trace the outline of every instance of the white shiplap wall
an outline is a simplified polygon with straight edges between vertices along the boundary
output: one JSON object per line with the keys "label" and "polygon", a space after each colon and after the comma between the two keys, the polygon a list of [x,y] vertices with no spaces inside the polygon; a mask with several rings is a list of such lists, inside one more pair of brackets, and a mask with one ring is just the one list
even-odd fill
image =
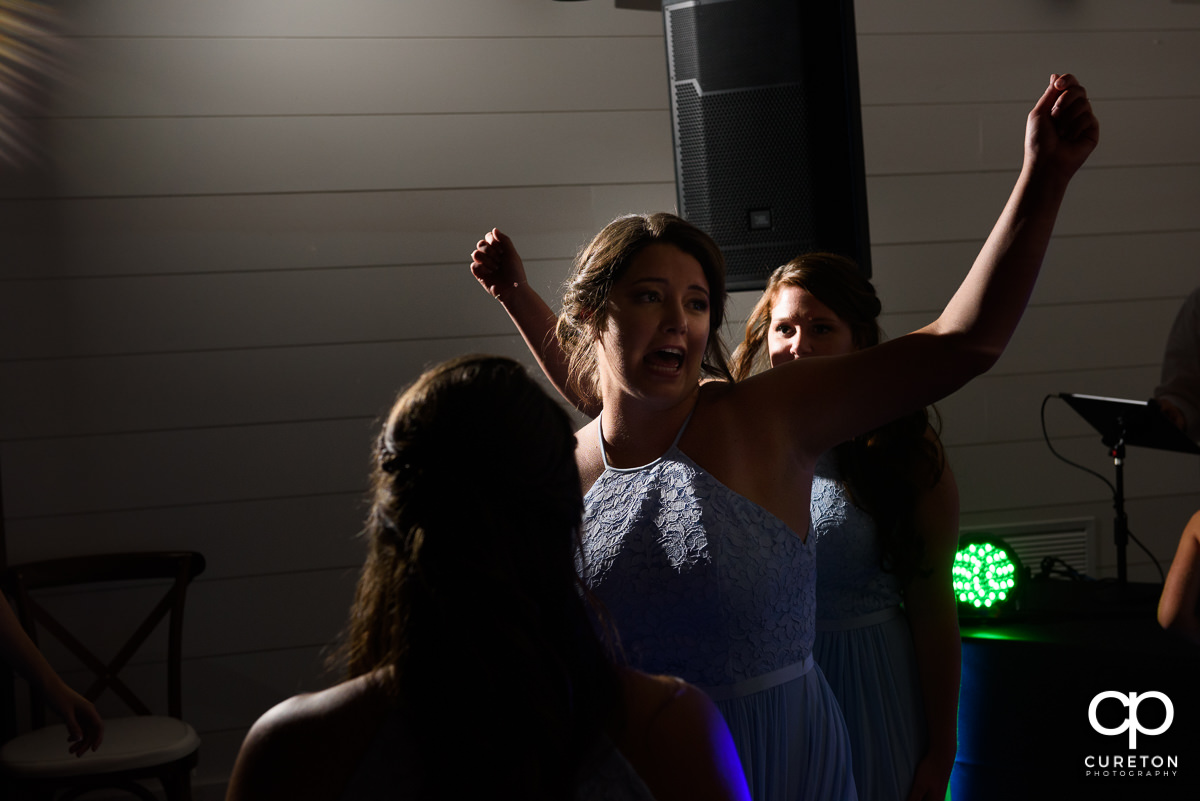
{"label": "white shiplap wall", "polygon": [[[395,392],[429,363],[472,350],[524,355],[500,308],[475,286],[464,265],[476,239],[496,224],[516,237],[535,282],[552,295],[578,245],[620,212],[672,208],[674,196],[664,48],[659,14],[617,9],[609,2],[558,3],[547,0],[221,0],[184,4],[79,0],[57,3],[65,77],[50,84],[50,119],[38,121],[50,166],[0,170],[0,452],[10,561],[103,550],[185,546],[205,552],[210,566],[190,597],[185,710],[204,738],[199,788],[219,795],[244,729],[268,706],[294,691],[321,686],[320,651],[340,629],[360,555],[356,540],[370,433]],[[1112,574],[1111,513],[1105,487],[1052,459],[1041,440],[1037,410],[1044,394],[1062,391],[1146,398],[1155,384],[1163,340],[1177,305],[1198,280],[1200,241],[1200,6],[1162,0],[859,2],[857,16],[875,279],[894,335],[927,322],[951,293],[1002,206],[1020,162],[1023,117],[1051,71],[1073,70],[1085,79],[1103,124],[1103,143],[1071,191],[1034,301],[1009,351],[993,371],[943,403],[946,442],[962,488],[964,525],[1096,517],[1106,573]],[[1183,521],[1200,503],[1196,458],[1131,449],[1127,470],[1130,523],[1166,567]],[[1056,404],[1048,421],[1060,448],[1107,475],[1112,469],[1087,426]],[[1134,578],[1156,575],[1140,552],[1130,548]],[[735,296],[731,317],[742,320],[753,297]]]}

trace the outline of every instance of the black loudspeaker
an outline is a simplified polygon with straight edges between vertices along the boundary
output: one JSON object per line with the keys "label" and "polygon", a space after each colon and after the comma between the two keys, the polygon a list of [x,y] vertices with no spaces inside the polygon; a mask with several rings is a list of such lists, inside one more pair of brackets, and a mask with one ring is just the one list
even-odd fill
{"label": "black loudspeaker", "polygon": [[868,278],[871,274],[853,0],[667,0],[664,7],[679,214],[713,236],[726,256],[728,289],[761,289],[775,267],[805,252],[832,251],[855,260]]}

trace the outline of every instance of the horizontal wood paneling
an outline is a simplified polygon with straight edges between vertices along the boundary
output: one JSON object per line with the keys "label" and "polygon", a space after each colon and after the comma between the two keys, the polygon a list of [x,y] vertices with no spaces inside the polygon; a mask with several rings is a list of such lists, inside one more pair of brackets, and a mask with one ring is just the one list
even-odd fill
{"label": "horizontal wood paneling", "polygon": [[[982,243],[1010,193],[1015,175],[1004,173],[944,175],[882,176],[868,179],[868,205],[872,241],[875,246],[917,242],[942,242],[959,237]],[[1091,168],[1085,166],[1074,178],[1055,227],[1056,235],[1104,234],[1167,231],[1194,231],[1200,210],[1200,165],[1182,165],[1173,167]]]}
{"label": "horizontal wood paneling", "polygon": [[[1056,234],[1051,243],[1031,301],[1033,305],[1058,305],[1139,299],[1172,298],[1180,303],[1197,283],[1195,252],[1200,251],[1200,230],[1177,231],[1068,235]],[[934,312],[949,299],[976,256],[984,238],[978,240],[943,243],[916,242],[872,246],[873,281],[887,313],[923,310]],[[1066,202],[1074,203],[1077,195],[1073,192]]]}
{"label": "horizontal wood paneling", "polygon": [[[862,109],[865,158],[868,175],[955,172],[977,170],[1020,170],[1026,117],[1037,98],[1036,86],[1023,102],[980,105],[967,103],[939,105],[919,104],[867,106]],[[1192,133],[1200,128],[1200,97],[1160,99],[1095,99],[1093,107],[1101,123],[1101,144],[1089,159],[1087,169],[1114,166],[1195,164],[1198,159]]]}
{"label": "horizontal wood paneling", "polygon": [[989,102],[1019,102],[1031,104],[1045,88],[1052,72],[1070,72],[1076,74],[1094,99],[1196,97],[1195,75],[1200,68],[1200,29],[1033,33],[1003,32],[957,33],[951,36],[916,34],[858,38],[861,100],[865,106],[880,104],[947,104]]}
{"label": "horizontal wood paneling", "polygon": [[99,512],[88,514],[56,514],[7,521],[8,557],[12,565],[68,555],[145,550],[198,550],[206,556],[207,567],[199,581],[210,582],[224,578],[336,569],[358,569],[365,554],[365,543],[358,537],[367,509],[364,492],[357,491],[304,497]]}
{"label": "horizontal wood paneling", "polygon": [[[357,568],[327,568],[318,570],[212,580],[202,576],[192,583],[186,601],[187,618],[183,646],[186,660],[286,650],[302,646],[320,648],[335,640],[345,622],[358,573]],[[166,590],[166,583],[143,583],[111,589],[83,588],[77,590],[46,592],[39,596],[47,610],[105,659],[113,656]],[[166,631],[158,629],[136,657],[136,663],[148,665],[165,659]],[[38,641],[49,661],[66,669],[82,669],[65,648],[47,636]],[[271,545],[304,547],[305,539],[282,536],[269,541]]]}
{"label": "horizontal wood paneling", "polygon": [[[82,280],[67,282],[10,284],[0,306],[0,314],[12,313],[7,358],[42,358],[75,354],[94,355],[428,339],[449,316],[455,317],[453,338],[511,333],[511,324],[501,308],[473,279],[465,261],[458,264],[397,268],[382,267],[313,271],[221,273]],[[561,263],[533,263],[530,270],[539,286],[554,285],[565,270]],[[55,310],[54,314],[19,314],[22,309]],[[58,303],[45,303],[47,294]]]}
{"label": "horizontal wood paneling", "polygon": [[[487,335],[509,330],[498,313],[476,317],[489,303],[463,265],[475,238],[464,241],[462,262],[423,268],[366,268],[332,271],[296,271],[276,274],[248,273],[120,278],[92,281],[25,281],[9,283],[0,299],[0,317],[4,322],[3,359],[308,344],[420,337],[441,310],[423,300],[431,285],[465,313],[456,322],[455,335]],[[986,235],[1007,191],[1008,178],[986,175],[873,178],[872,226],[877,242],[912,238],[943,242],[957,237],[979,243]],[[1064,234],[1101,233],[1106,221],[1112,230],[1134,230],[1152,221],[1167,229],[1189,223],[1188,214],[1200,216],[1199,167],[1136,170],[1100,170],[1081,175],[1059,225]],[[542,287],[553,286],[563,272],[563,263],[535,264]],[[920,195],[929,217],[902,198]],[[924,305],[936,310],[949,294]],[[986,197],[986,203],[964,202],[965,198]],[[1090,280],[1086,269],[1080,269],[1080,281]],[[420,298],[405,294],[409,290],[423,292]],[[1126,268],[1120,260],[1111,270]],[[1174,199],[1173,207],[1158,206]],[[1165,268],[1174,277],[1178,268]]]}
{"label": "horizontal wood paneling", "polygon": [[[658,182],[673,182],[670,117],[665,110],[558,113],[489,115],[486,127],[468,115],[187,118],[60,120],[53,123],[66,176],[54,189],[66,197],[155,196],[174,194],[225,194],[350,191]],[[870,176],[1020,169],[1024,117],[1037,94],[1001,107],[950,107],[931,111],[911,106],[866,111],[864,138]],[[1187,133],[1200,119],[1200,100],[1111,101],[1112,147],[1106,125],[1091,173],[1108,166],[1197,164]],[[20,197],[31,190],[17,181],[4,192],[4,197]]]}
{"label": "horizontal wood paneling", "polygon": [[961,35],[966,32],[1015,32],[1052,31],[1071,32],[1091,30],[1116,31],[1200,28],[1200,9],[1178,2],[1129,3],[1125,0],[1089,0],[1083,3],[1045,2],[1041,0],[981,0],[968,4],[952,2],[931,2],[916,4],[899,4],[886,0],[858,0],[855,4],[857,33],[883,36],[907,33],[939,32],[944,34]]}
{"label": "horizontal wood paneling", "polygon": [[1057,396],[1065,392],[1140,400],[1148,398],[1158,382],[1159,366],[1157,360],[1151,365],[1124,368],[1112,366],[1095,369],[1063,370],[1043,373],[1013,374],[989,373],[977,378],[949,397],[935,404],[943,419],[942,440],[951,445],[976,445],[1014,441],[1040,441],[1042,437],[1041,414],[1043,400],[1048,395],[1055,396],[1046,406],[1047,432],[1053,441],[1060,437],[1084,437],[1093,435],[1093,429],[1065,405]]}
{"label": "horizontal wood paneling", "polygon": [[363,491],[374,427],[369,419],[231,428],[200,429],[65,440],[7,442],[0,449],[4,467],[6,515],[10,518],[179,505]]}
{"label": "horizontal wood paneling", "polygon": [[[646,111],[576,112],[543,115],[535,121],[522,114],[490,114],[485,125],[474,115],[146,118],[58,119],[51,126],[62,177],[54,191],[65,197],[333,191],[373,191],[422,188],[592,184],[673,180],[669,114],[664,110]],[[20,186],[1,190],[4,197],[21,196],[30,189]]]}
{"label": "horizontal wood paneling", "polygon": [[59,4],[66,29],[75,36],[222,37],[376,37],[385,36],[430,37],[464,36],[475,37],[594,36],[620,35],[662,37],[661,15],[617,10],[611,3],[597,2],[549,4],[543,0],[457,0],[451,4],[441,0],[352,0],[334,6],[317,0],[224,0],[170,7],[147,7],[137,0],[66,0]]}
{"label": "horizontal wood paneling", "polygon": [[[321,570],[240,578],[197,583],[189,602],[196,613],[189,621],[187,653],[189,658],[208,657],[290,649],[303,645],[321,647],[336,640],[346,620],[358,574],[357,568],[328,568]],[[304,547],[304,537],[291,538],[286,535],[269,541],[275,547]]]}
{"label": "horizontal wood paneling", "polygon": [[516,333],[482,337],[446,337],[408,342],[355,343],[350,345],[260,349],[106,358],[21,362],[0,366],[0,376],[15,389],[0,404],[5,417],[0,439],[19,441],[96,434],[114,434],[269,423],[375,418],[387,412],[397,393],[429,365],[470,352],[505,354],[533,365],[525,346]]}
{"label": "horizontal wood paneling", "polygon": [[[206,504],[360,493],[364,490],[380,414],[390,408],[392,393],[367,417],[204,428],[195,427],[142,432],[31,440],[11,440],[0,445],[5,472],[5,513],[11,519],[84,514]],[[471,350],[437,354],[431,347],[431,357],[406,375],[397,375],[397,384],[410,382],[426,366]],[[524,347],[511,337],[512,348]],[[435,343],[446,348],[447,339]]]}
{"label": "horizontal wood paneling", "polygon": [[[972,446],[955,446],[949,450],[956,471],[969,479],[959,481],[962,509],[968,512],[999,509],[1057,505],[1111,499],[1111,494],[1100,481],[1059,461],[1040,440]],[[1135,456],[1131,450],[1125,473],[1127,498],[1145,498],[1194,493],[1200,488],[1200,474],[1195,456],[1147,449],[1138,449]],[[1092,469],[1113,481],[1112,459],[1095,437],[1059,438],[1054,441],[1056,451],[1065,457]]]}
{"label": "horizontal wood paneling", "polygon": [[0,235],[13,256],[0,265],[0,278],[155,274],[447,263],[466,265],[475,242],[495,225],[513,233],[526,260],[569,257],[618,212],[674,206],[674,180],[650,185],[452,189],[391,192],[274,194],[226,197],[126,198],[0,202]]}
{"label": "horizontal wood paneling", "polygon": [[[257,0],[252,4],[230,0],[218,0],[195,6],[147,8],[134,0],[69,0],[57,4],[71,34],[84,36],[227,37],[250,36],[294,37],[387,36],[428,37],[562,36],[619,35],[662,36],[661,14],[617,9],[610,2],[548,4],[542,0],[508,0],[502,6],[488,0],[460,0],[449,7],[439,0],[409,0],[402,5],[384,0],[354,0],[334,9],[318,0]],[[1180,1],[1133,5],[1124,0],[1095,0],[1075,4],[1047,3],[1036,0],[981,0],[966,6],[948,1],[900,7],[888,0],[860,0],[856,4],[856,26],[860,36],[933,32],[960,35],[965,32],[1110,31],[1200,28],[1200,11]]]}
{"label": "horizontal wood paneling", "polygon": [[[10,441],[3,446],[9,517],[17,518],[108,510],[136,509],[143,506],[181,505],[362,491],[373,424],[372,418],[337,421],[212,428],[45,440]],[[1036,436],[1036,418],[1026,418],[1027,436]],[[994,412],[985,404],[984,421]],[[980,441],[979,436],[967,436],[968,441]],[[1056,386],[1047,391],[1066,391]]]}
{"label": "horizontal wood paneling", "polygon": [[[466,352],[487,352],[513,356],[532,366],[522,342],[510,333],[310,347],[270,348],[41,361],[32,360],[0,365],[0,374],[13,389],[0,402],[0,438],[14,444],[84,435],[261,424],[273,422],[374,418],[385,412],[397,390],[431,363]],[[1176,299],[1033,307],[1028,311],[1007,352],[986,379],[992,393],[1000,376],[1024,376],[1063,391],[1084,391],[1095,395],[1134,391],[1135,396],[1148,395],[1155,385],[1162,344],[1178,303]],[[883,316],[883,329],[895,336],[930,322],[934,313]],[[1117,366],[1138,370],[1144,384],[1139,388],[1102,377]],[[1054,380],[1056,375],[1076,376],[1083,370],[1086,385],[1101,377],[1102,391]],[[499,330],[511,325],[495,303],[481,312]],[[1095,342],[1111,337],[1114,342],[1103,349],[1095,348]],[[733,330],[740,337],[740,319]]]}
{"label": "horizontal wood paneling", "polygon": [[[87,81],[65,81],[51,113],[66,117],[247,116],[486,114],[501,112],[633,110],[666,110],[668,102],[666,55],[662,37],[516,38],[451,39],[395,37],[389,38],[103,38],[75,43],[66,58],[70,71]],[[436,76],[453,76],[455,80],[436,80]]]}

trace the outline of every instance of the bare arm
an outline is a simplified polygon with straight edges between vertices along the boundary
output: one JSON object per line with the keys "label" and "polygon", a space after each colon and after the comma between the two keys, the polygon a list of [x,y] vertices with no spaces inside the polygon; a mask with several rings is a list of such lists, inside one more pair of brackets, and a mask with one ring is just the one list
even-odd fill
{"label": "bare arm", "polygon": [[578,410],[592,417],[600,413],[599,405],[583,400],[569,385],[568,361],[558,342],[555,332],[557,317],[548,305],[528,283],[522,260],[510,238],[497,229],[492,229],[478,244],[472,255],[471,271],[483,287],[500,302],[514,323],[543,372],[562,396]]}
{"label": "bare arm", "polygon": [[1164,585],[1158,608],[1158,621],[1163,628],[1176,633],[1200,646],[1200,620],[1196,606],[1200,600],[1200,511],[1189,520],[1183,532]]}
{"label": "bare arm", "polygon": [[49,704],[63,720],[68,729],[69,751],[79,757],[88,750],[96,751],[103,739],[103,722],[92,703],[65,684],[27,635],[4,596],[0,593],[0,652],[17,672],[45,693]]}
{"label": "bare arm", "polygon": [[954,762],[957,746],[957,715],[960,678],[961,648],[956,601],[951,584],[951,571],[958,541],[959,501],[955,478],[947,465],[938,484],[923,495],[917,504],[916,524],[926,547],[922,574],[916,575],[906,588],[905,603],[913,639],[929,736],[928,748],[916,768],[908,801],[943,801]]}
{"label": "bare arm", "polygon": [[973,266],[937,320],[914,333],[844,357],[795,360],[744,382],[740,398],[745,416],[772,425],[781,439],[792,442],[809,459],[839,442],[944,397],[990,367],[1000,355],[1014,331],[1032,291],[1067,185],[1098,142],[1098,125],[1083,87],[1070,74],[1054,78],[1027,118],[1024,166],[1006,205]]}

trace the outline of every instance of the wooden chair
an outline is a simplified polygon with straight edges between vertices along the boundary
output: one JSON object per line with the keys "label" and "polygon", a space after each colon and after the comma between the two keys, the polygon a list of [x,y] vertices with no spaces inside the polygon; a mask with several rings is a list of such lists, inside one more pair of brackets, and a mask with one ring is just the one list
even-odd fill
{"label": "wooden chair", "polygon": [[[0,749],[0,768],[12,789],[37,797],[54,798],[61,790],[64,801],[101,787],[119,788],[147,801],[157,800],[138,780],[157,778],[171,801],[188,801],[191,796],[191,773],[197,761],[200,741],[193,728],[182,721],[181,678],[183,612],[187,586],[206,567],[203,555],[193,552],[157,552],[96,555],[50,560],[8,567],[2,578],[23,627],[36,644],[39,627],[56,638],[97,676],[83,695],[94,702],[108,688],[135,713],[131,718],[105,718],[105,733],[100,749],[77,758],[68,752],[66,725],[45,726],[45,703],[39,692],[32,692],[32,732],[13,738]],[[137,582],[149,579],[171,579],[167,592],[110,661],[105,662],[90,651],[32,595],[38,590],[115,582]],[[166,662],[167,682],[167,717],[156,716],[118,675],[157,627],[169,615]]]}

